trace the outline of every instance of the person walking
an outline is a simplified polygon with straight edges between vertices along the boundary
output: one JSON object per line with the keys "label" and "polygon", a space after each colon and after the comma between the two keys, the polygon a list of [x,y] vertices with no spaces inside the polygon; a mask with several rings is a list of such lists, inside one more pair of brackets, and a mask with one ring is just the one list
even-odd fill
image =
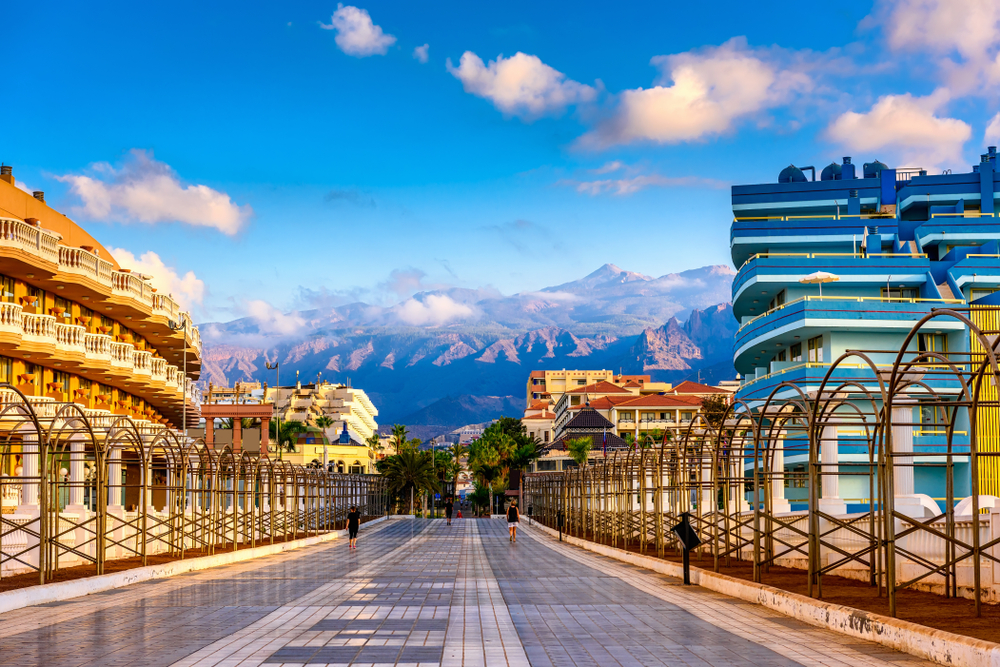
{"label": "person walking", "polygon": [[447,521],[447,525],[451,527],[453,509],[454,505],[450,496],[445,503],[445,513]]}
{"label": "person walking", "polygon": [[510,505],[507,512],[507,518],[510,535],[510,542],[516,542],[516,532],[519,520],[519,511],[517,505],[517,501],[513,500]]}
{"label": "person walking", "polygon": [[348,521],[349,543],[349,549],[356,549],[356,543],[359,530],[361,514],[358,510],[356,506],[352,506],[347,516]]}

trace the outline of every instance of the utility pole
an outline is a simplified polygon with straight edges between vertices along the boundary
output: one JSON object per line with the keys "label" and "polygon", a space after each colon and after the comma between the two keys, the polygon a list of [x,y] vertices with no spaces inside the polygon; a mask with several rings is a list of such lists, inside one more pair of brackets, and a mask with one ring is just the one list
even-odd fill
{"label": "utility pole", "polygon": [[186,369],[187,363],[187,346],[185,320],[187,317],[186,313],[182,313],[181,321],[177,323],[168,320],[168,326],[172,331],[181,333],[182,343],[183,365],[183,375],[181,384],[182,392],[182,414],[183,432],[186,441],[188,433],[186,414],[188,391],[187,387],[188,381]]}
{"label": "utility pole", "polygon": [[273,365],[265,361],[265,365],[268,370],[276,370],[275,393],[275,398],[274,402],[275,408],[275,425],[277,446],[279,451],[279,460],[282,460],[283,446],[281,442],[280,417],[280,412],[278,409],[278,400],[280,397],[280,370],[279,368],[280,362],[276,360]]}

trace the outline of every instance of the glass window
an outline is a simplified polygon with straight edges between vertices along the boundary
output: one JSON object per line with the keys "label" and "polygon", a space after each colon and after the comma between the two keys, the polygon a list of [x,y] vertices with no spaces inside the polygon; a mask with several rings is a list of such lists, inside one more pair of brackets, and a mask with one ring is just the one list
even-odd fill
{"label": "glass window", "polygon": [[0,274],[0,301],[7,302],[14,302],[14,279]]}
{"label": "glass window", "polygon": [[544,435],[543,441],[548,444],[550,437],[550,431],[545,430]]}
{"label": "glass window", "polygon": [[576,385],[579,386],[585,386],[586,384],[586,380],[584,379],[580,379],[576,380]]}
{"label": "glass window", "polygon": [[898,299],[913,299],[918,298],[919,294],[917,288],[895,287],[881,288],[881,298]]}
{"label": "glass window", "polygon": [[72,303],[65,299],[60,297],[54,297],[53,315],[60,319],[67,320],[72,319]]}
{"label": "glass window", "polygon": [[808,348],[809,362],[823,362],[823,343],[822,336],[818,336],[808,340]]}
{"label": "glass window", "polygon": [[769,303],[768,310],[772,310],[779,307],[784,305],[786,301],[786,294],[785,290],[782,290],[773,297]]}
{"label": "glass window", "polygon": [[794,343],[790,348],[789,353],[790,357],[790,361],[795,362],[802,362],[802,347],[801,343]]}
{"label": "glass window", "polygon": [[10,358],[0,356],[0,382],[13,383],[13,376],[12,359]]}
{"label": "glass window", "polygon": [[919,334],[919,352],[934,352],[945,353],[948,351],[947,346],[947,337],[943,334]]}
{"label": "glass window", "polygon": [[785,362],[786,360],[787,354],[787,350],[783,349],[778,352],[776,359],[776,361],[781,362]]}
{"label": "glass window", "polygon": [[578,396],[572,396],[570,399],[570,405],[572,406],[576,406],[580,404],[580,397]]}

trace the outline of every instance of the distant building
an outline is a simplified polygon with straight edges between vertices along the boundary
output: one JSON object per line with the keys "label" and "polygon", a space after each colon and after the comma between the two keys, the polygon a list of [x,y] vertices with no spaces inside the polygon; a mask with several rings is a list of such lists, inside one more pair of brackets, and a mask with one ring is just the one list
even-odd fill
{"label": "distant building", "polygon": [[329,441],[340,440],[345,430],[350,443],[357,446],[364,446],[378,428],[376,420],[378,411],[363,390],[340,384],[325,382],[305,384],[299,382],[294,386],[270,387],[264,386],[263,401],[275,404],[275,414],[282,422],[297,421],[316,427],[318,418],[325,417],[332,419],[335,423],[324,432]]}

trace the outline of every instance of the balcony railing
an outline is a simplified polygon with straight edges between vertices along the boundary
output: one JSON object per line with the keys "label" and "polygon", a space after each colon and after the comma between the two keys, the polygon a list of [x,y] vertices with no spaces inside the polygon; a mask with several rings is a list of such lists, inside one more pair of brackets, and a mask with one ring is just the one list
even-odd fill
{"label": "balcony railing", "polygon": [[112,367],[123,368],[133,370],[135,348],[129,343],[111,342],[111,356],[110,361]]}
{"label": "balcony railing", "polygon": [[19,220],[7,218],[0,218],[0,240],[5,245],[15,247],[54,263],[58,263],[58,244],[61,236],[34,226]]}
{"label": "balcony railing", "polygon": [[166,369],[167,365],[165,360],[161,358],[153,357],[150,362],[150,369],[152,380],[162,382],[166,380]]}
{"label": "balcony railing", "polygon": [[21,334],[23,331],[22,314],[22,306],[19,304],[5,302],[0,304],[0,332],[14,333]]}
{"label": "balcony railing", "polygon": [[139,375],[151,375],[151,370],[152,352],[148,351],[135,350],[133,353],[133,372]]}
{"label": "balcony railing", "polygon": [[58,245],[58,260],[60,271],[88,277],[104,284],[110,284],[113,271],[113,264],[84,249]]}
{"label": "balcony railing", "polygon": [[57,348],[64,351],[86,354],[86,343],[85,338],[86,334],[85,327],[77,325],[73,325],[60,323],[55,323],[56,344]]}
{"label": "balcony railing", "polygon": [[103,334],[85,333],[85,353],[88,359],[110,362],[111,356],[111,345],[113,341],[111,336]]}
{"label": "balcony railing", "polygon": [[129,272],[112,272],[112,293],[115,294],[127,295],[151,307],[152,307],[152,288],[137,276]]}
{"label": "balcony railing", "polygon": [[55,317],[50,315],[22,313],[22,317],[23,339],[28,342],[43,343],[55,343],[56,327]]}

